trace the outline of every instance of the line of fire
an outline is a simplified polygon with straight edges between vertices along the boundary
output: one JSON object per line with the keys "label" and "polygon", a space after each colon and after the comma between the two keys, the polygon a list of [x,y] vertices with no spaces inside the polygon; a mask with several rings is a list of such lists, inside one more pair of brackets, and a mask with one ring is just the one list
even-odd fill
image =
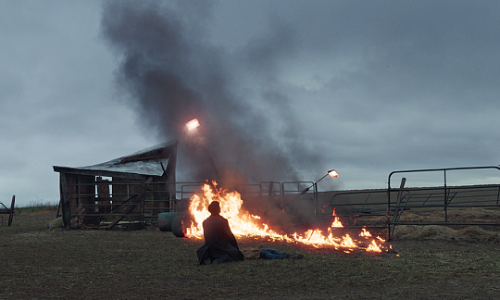
{"label": "line of fire", "polygon": [[[389,174],[389,189],[352,191],[333,191],[319,192],[317,183],[327,177],[335,178],[340,175],[332,169],[317,181],[274,182],[270,181],[253,184],[243,184],[230,191],[218,186],[216,181],[196,182],[176,182],[176,172],[178,139],[167,143],[148,148],[133,154],[95,165],[76,168],[53,166],[54,171],[60,173],[60,204],[56,217],[62,217],[64,229],[109,229],[132,230],[157,227],[161,231],[172,231],[176,237],[203,239],[202,221],[209,216],[208,207],[209,203],[216,200],[221,204],[221,215],[227,219],[235,236],[309,245],[316,247],[332,247],[345,252],[362,251],[378,253],[390,250],[385,240],[390,240],[396,225],[500,225],[496,223],[487,224],[466,222],[454,219],[447,213],[457,208],[477,207],[478,190],[481,195],[480,203],[481,207],[499,207],[500,185],[486,185],[451,187],[446,185],[446,172],[466,169],[495,169],[500,172],[500,167],[482,167],[397,171]],[[406,178],[402,178],[399,188],[391,188],[391,176],[397,173],[421,172],[445,172],[444,185],[432,188],[405,188]],[[401,221],[402,211],[426,209],[432,207],[444,208],[444,220],[436,224],[422,220],[414,223]],[[196,119],[186,124],[191,131],[200,125]],[[212,157],[208,157],[217,175],[217,169]]]}

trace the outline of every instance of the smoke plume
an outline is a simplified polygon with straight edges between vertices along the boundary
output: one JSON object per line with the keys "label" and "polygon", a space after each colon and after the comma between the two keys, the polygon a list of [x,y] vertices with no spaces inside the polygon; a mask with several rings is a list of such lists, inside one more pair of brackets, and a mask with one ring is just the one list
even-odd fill
{"label": "smoke plume", "polygon": [[[234,181],[255,183],[271,180],[302,180],[298,174],[302,166],[315,166],[317,155],[300,142],[300,129],[296,124],[297,117],[288,108],[289,98],[276,87],[280,84],[272,72],[275,62],[293,53],[293,35],[284,24],[277,24],[264,36],[250,39],[248,46],[231,52],[211,42],[210,36],[218,33],[210,32],[211,5],[207,2],[180,1],[164,3],[160,1],[105,1],[102,19],[102,35],[121,62],[116,72],[116,78],[119,88],[127,93],[146,130],[154,130],[163,140],[180,139],[178,171],[188,181],[202,181],[215,178],[214,164],[219,172],[219,180],[230,186]],[[197,133],[187,132],[185,124],[196,117],[201,123]],[[215,163],[210,163],[210,155]]]}

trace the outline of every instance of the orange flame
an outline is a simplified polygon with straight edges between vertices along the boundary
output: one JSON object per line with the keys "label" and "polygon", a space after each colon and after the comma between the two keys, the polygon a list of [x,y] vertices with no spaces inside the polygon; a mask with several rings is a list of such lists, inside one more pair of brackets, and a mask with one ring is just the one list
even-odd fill
{"label": "orange flame", "polygon": [[334,216],[334,220],[332,224],[331,223],[331,227],[336,228],[343,228],[343,226],[337,215],[335,214],[335,210],[334,208],[332,216]]}
{"label": "orange flame", "polygon": [[362,233],[361,231],[360,236],[365,237],[370,237],[372,236],[371,233],[366,230],[366,228],[362,228]]}
{"label": "orange flame", "polygon": [[[344,227],[335,212],[333,211],[334,220],[324,233],[319,229],[310,229],[301,234],[296,232],[290,235],[285,234],[281,234],[269,228],[269,226],[261,221],[259,216],[253,215],[243,209],[242,208],[243,201],[240,194],[236,191],[230,192],[216,188],[212,189],[209,184],[202,185],[203,197],[195,195],[191,198],[191,203],[189,209],[194,221],[190,228],[186,228],[185,237],[203,239],[203,229],[202,224],[205,219],[209,217],[208,206],[212,201],[219,201],[221,209],[221,215],[228,220],[231,229],[234,235],[238,237],[257,237],[267,238],[273,241],[283,241],[291,243],[298,243],[312,246],[317,248],[327,246],[349,253],[357,249],[372,252],[382,252],[383,244],[385,240],[379,237],[369,240],[372,236],[364,227],[359,236],[364,239],[356,241],[351,238],[349,234],[339,237],[335,235],[335,229]],[[216,186],[215,181],[212,185]]]}

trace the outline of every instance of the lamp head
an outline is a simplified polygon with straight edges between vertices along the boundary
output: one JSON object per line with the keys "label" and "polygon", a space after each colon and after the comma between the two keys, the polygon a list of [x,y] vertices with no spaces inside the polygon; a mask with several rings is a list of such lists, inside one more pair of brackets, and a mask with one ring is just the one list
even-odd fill
{"label": "lamp head", "polygon": [[328,171],[328,176],[329,174],[332,178],[336,178],[339,177],[339,174],[333,169]]}
{"label": "lamp head", "polygon": [[198,120],[196,119],[192,119],[192,120],[186,123],[186,127],[187,125],[188,130],[192,130],[200,126],[200,124]]}

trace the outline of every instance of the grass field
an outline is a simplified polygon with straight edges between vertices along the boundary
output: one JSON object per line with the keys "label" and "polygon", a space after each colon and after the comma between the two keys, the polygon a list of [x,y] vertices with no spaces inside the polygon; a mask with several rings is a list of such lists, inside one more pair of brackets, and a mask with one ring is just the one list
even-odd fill
{"label": "grass field", "polygon": [[323,249],[245,238],[239,240],[240,246],[266,246],[286,252],[305,254],[305,258],[301,260],[250,260],[219,265],[198,266],[195,251],[202,245],[202,241],[175,237],[171,232],[162,232],[154,229],[134,231],[69,230],[48,230],[46,225],[55,215],[55,210],[16,214],[12,227],[0,226],[0,299],[213,299],[498,299],[500,295],[500,246],[497,237],[482,238],[469,234],[460,239],[441,238],[437,235],[417,235],[413,240],[408,233],[390,243],[397,253],[385,253],[374,255],[363,253],[348,254],[330,249]]}

